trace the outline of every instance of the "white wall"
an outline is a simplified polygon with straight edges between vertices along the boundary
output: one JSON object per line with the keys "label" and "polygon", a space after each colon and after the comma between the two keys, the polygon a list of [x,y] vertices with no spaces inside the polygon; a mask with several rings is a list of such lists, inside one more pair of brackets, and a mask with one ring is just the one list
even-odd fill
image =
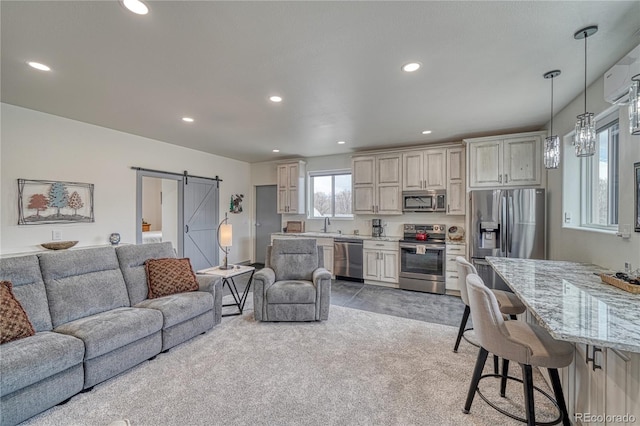
{"label": "white wall", "polygon": [[142,182],[143,191],[142,198],[142,217],[150,226],[150,231],[157,231],[162,229],[162,207],[161,203],[162,179],[149,177],[143,177]]}
{"label": "white wall", "polygon": [[[623,239],[612,233],[608,233],[563,227],[563,174],[569,183],[579,181],[578,173],[563,163],[565,155],[571,164],[575,153],[570,145],[563,145],[561,152],[561,165],[559,169],[547,171],[548,199],[548,226],[549,259],[566,260],[592,263],[615,270],[622,270],[625,262],[631,262],[634,268],[640,267],[640,233],[632,232],[631,239]],[[619,224],[633,224],[634,203],[634,186],[633,163],[640,161],[640,136],[630,136],[628,128],[628,108],[624,106],[619,109],[620,138],[619,143]],[[573,131],[577,115],[584,112],[584,97],[580,95],[554,117],[554,133],[560,136],[562,142],[563,137]],[[603,99],[603,76],[587,89],[587,110],[596,114],[602,113],[612,106]],[[576,203],[568,192],[564,197],[569,208],[569,203]],[[572,220],[574,225],[579,223],[579,218],[574,214]]]}
{"label": "white wall", "polygon": [[[120,232],[122,242],[135,242],[136,173],[132,166],[179,173],[186,169],[190,174],[207,177],[220,176],[223,180],[220,186],[220,217],[224,215],[231,194],[245,193],[244,205],[248,212],[253,211],[253,195],[250,184],[250,165],[246,163],[169,144],[162,142],[2,103],[0,107],[2,124],[1,133],[0,201],[0,254],[41,250],[40,243],[51,241],[51,230],[61,230],[63,240],[79,240],[78,246],[105,245],[111,232]],[[17,199],[18,195],[17,178],[93,183],[95,187],[94,201],[95,223],[51,225],[17,225],[18,217]],[[232,263],[251,259],[251,231],[249,214],[233,215],[234,233],[234,246],[229,258]]]}

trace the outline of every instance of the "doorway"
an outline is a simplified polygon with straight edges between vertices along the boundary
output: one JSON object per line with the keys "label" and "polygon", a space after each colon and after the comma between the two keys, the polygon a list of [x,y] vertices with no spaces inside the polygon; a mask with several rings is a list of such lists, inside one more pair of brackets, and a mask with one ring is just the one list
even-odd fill
{"label": "doorway", "polygon": [[282,223],[281,214],[277,213],[277,185],[265,185],[263,186],[256,186],[256,218],[255,263],[265,264],[266,248],[270,244],[271,233],[281,232]]}
{"label": "doorway", "polygon": [[158,171],[137,169],[136,212],[136,244],[170,241],[179,257],[188,257],[194,270],[204,269],[218,264],[219,254],[217,247],[216,232],[218,221],[218,180]]}

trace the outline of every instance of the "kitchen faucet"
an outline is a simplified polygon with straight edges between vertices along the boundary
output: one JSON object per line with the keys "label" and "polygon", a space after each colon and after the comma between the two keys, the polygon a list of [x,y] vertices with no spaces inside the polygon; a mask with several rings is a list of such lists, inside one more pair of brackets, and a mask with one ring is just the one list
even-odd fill
{"label": "kitchen faucet", "polygon": [[327,233],[328,227],[331,223],[328,216],[324,218],[324,223],[323,232],[326,233]]}

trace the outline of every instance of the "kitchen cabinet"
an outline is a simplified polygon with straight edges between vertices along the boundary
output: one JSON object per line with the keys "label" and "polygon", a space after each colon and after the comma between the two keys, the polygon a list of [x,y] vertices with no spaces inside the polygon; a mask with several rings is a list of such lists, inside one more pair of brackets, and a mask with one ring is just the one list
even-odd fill
{"label": "kitchen cabinet", "polygon": [[457,147],[446,149],[446,171],[447,209],[446,213],[450,215],[462,215],[466,214],[466,191],[465,187],[466,183],[465,174],[466,165],[465,158],[465,147]]}
{"label": "kitchen cabinet", "polygon": [[354,157],[352,161],[353,214],[402,214],[401,195],[401,157],[399,153],[390,153],[377,155]]}
{"label": "kitchen cabinet", "polygon": [[363,241],[363,277],[365,281],[374,281],[388,283],[397,284],[399,279],[399,247],[398,242],[370,240]]}
{"label": "kitchen cabinet", "polygon": [[460,285],[466,285],[466,283],[459,282],[459,276],[455,258],[458,256],[466,257],[466,245],[462,244],[453,244],[447,243],[445,253],[446,258],[445,263],[445,269],[446,277],[445,275],[446,290],[447,292],[451,290],[456,291],[460,291]]}
{"label": "kitchen cabinet", "polygon": [[477,188],[485,188],[509,186],[540,186],[542,179],[542,141],[547,132],[532,132],[528,133],[469,139],[463,140],[467,144],[468,154],[468,165],[467,169],[469,178],[468,186],[470,189]]}
{"label": "kitchen cabinet", "polygon": [[305,162],[301,161],[292,162],[277,165],[277,191],[278,195],[277,202],[277,213],[305,214],[305,173],[306,171]]}
{"label": "kitchen cabinet", "polygon": [[416,151],[406,152],[402,154],[403,175],[402,184],[402,190],[406,191],[419,190],[433,190],[446,189],[447,148],[438,148]]}
{"label": "kitchen cabinet", "polygon": [[603,348],[576,342],[573,364],[559,372],[568,410],[572,419],[577,425],[613,425],[630,423],[629,419],[624,422],[624,416],[640,419],[640,354],[609,348]]}

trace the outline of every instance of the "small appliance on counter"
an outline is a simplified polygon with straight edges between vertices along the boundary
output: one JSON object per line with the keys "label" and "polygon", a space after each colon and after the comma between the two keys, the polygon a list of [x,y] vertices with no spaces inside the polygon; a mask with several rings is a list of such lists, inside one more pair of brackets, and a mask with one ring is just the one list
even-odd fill
{"label": "small appliance on counter", "polygon": [[380,219],[372,219],[372,237],[381,237],[383,234],[383,229],[382,220]]}

